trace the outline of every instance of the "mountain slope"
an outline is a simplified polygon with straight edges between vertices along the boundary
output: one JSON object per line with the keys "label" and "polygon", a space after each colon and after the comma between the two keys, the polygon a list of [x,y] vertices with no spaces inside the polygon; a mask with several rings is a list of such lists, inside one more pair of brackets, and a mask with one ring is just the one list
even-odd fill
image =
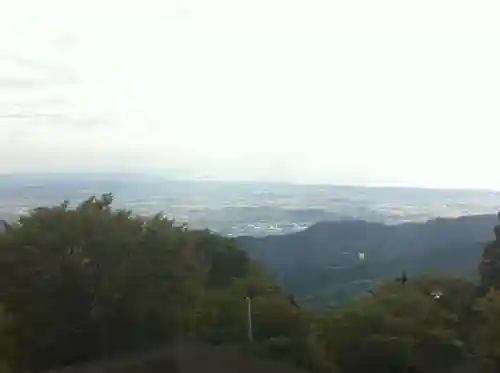
{"label": "mountain slope", "polygon": [[[396,278],[405,269],[410,276],[427,272],[466,276],[470,278],[475,278],[477,264],[480,258],[484,244],[492,238],[492,229],[496,221],[494,215],[463,216],[455,219],[437,219],[422,223],[409,223],[393,226],[356,220],[338,222],[318,223],[303,231],[292,234],[259,238],[245,236],[238,238],[239,244],[250,256],[263,262],[274,271],[277,277],[289,291],[301,298],[312,298],[316,301],[339,300],[368,291],[376,282]],[[360,253],[364,253],[365,260],[360,260]]]}

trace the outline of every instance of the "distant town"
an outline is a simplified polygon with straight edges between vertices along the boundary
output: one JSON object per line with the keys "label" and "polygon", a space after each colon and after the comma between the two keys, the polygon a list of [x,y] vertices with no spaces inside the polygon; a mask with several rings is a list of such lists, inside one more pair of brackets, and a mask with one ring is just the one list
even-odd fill
{"label": "distant town", "polygon": [[207,228],[229,236],[251,235],[260,236],[300,231],[317,222],[358,219],[389,224],[424,221],[439,217],[456,217],[464,215],[487,214],[495,213],[500,205],[500,194],[496,192],[469,190],[441,190],[398,188],[378,188],[281,184],[261,184],[195,181],[171,181],[156,177],[130,178],[115,175],[94,177],[88,176],[42,175],[30,176],[0,176],[0,219],[13,220],[36,206],[57,204],[65,200],[76,203],[91,196],[110,192],[115,195],[115,207],[132,209],[136,213],[149,215],[161,212],[181,223],[186,223],[193,228]]}

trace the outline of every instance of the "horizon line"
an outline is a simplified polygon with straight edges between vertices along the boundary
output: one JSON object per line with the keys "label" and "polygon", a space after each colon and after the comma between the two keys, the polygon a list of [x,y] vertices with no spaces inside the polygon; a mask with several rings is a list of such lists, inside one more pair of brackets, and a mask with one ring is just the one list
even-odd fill
{"label": "horizon line", "polygon": [[368,183],[364,184],[358,183],[313,182],[302,182],[286,180],[241,179],[206,177],[199,177],[193,176],[189,177],[183,176],[168,175],[169,170],[165,172],[151,171],[129,171],[126,170],[122,171],[26,171],[0,172],[0,177],[21,177],[25,176],[32,177],[40,177],[47,176],[52,177],[79,176],[116,176],[139,175],[163,179],[164,181],[183,182],[216,183],[237,184],[276,185],[323,187],[354,188],[377,189],[409,189],[420,190],[449,191],[474,191],[496,193],[500,193],[500,188],[472,187],[431,186],[413,185],[401,183]]}

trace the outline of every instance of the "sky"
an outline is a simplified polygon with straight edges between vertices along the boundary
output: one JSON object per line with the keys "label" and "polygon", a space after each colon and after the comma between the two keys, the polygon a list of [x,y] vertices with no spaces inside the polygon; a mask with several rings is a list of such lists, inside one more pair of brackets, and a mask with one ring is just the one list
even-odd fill
{"label": "sky", "polygon": [[409,2],[398,0],[252,0],[100,0],[73,1],[61,0],[0,0],[0,173],[89,171],[108,172],[139,171],[184,177],[200,177],[225,180],[256,180],[316,183],[500,189],[499,157],[500,129],[500,5],[497,1],[425,0]]}

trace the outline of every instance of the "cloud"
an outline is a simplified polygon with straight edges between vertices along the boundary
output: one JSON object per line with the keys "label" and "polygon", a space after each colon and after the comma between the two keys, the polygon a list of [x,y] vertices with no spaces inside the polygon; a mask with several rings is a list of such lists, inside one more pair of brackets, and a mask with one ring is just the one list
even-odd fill
{"label": "cloud", "polygon": [[[0,113],[0,119],[11,119],[30,120],[34,120],[45,119],[55,121],[83,121],[82,119],[78,120],[67,115],[62,113],[40,113],[19,112],[17,113]],[[92,122],[92,120],[89,121]]]}
{"label": "cloud", "polygon": [[[68,73],[68,70],[55,64],[10,53],[0,51],[0,124],[5,126],[6,124],[31,128],[43,125],[72,127],[86,129],[104,125],[105,120],[84,110],[79,103],[72,99],[78,91],[78,81]],[[71,45],[73,39],[61,37],[57,44]]]}
{"label": "cloud", "polygon": [[[434,7],[437,14],[466,13],[464,1],[422,2],[411,4],[389,0],[373,5],[366,0],[340,1],[257,0],[245,3],[239,0],[180,0],[173,2],[154,0],[93,1],[80,4],[61,1],[38,2],[25,0],[22,7],[15,1],[16,14],[0,13],[0,97],[0,142],[12,168],[46,169],[50,167],[93,167],[104,158],[108,168],[137,167],[167,168],[174,165],[227,178],[255,177],[327,182],[360,180],[370,182],[410,182],[414,184],[465,184],[469,179],[485,185],[500,185],[500,178],[491,172],[497,160],[490,154],[498,138],[500,69],[500,54],[493,46],[498,44],[498,33],[429,33],[429,27],[445,31],[476,28],[482,19],[408,16]],[[372,10],[382,17],[363,17]],[[388,32],[372,32],[373,26]],[[396,12],[403,17],[384,17]]]}
{"label": "cloud", "polygon": [[11,124],[25,125],[28,124],[32,126],[35,125],[44,125],[46,124],[56,126],[54,125],[69,127],[74,127],[84,129],[94,128],[105,125],[105,121],[98,118],[86,117],[75,117],[62,113],[24,112],[10,113],[0,112],[0,124],[5,121],[7,121]]}
{"label": "cloud", "polygon": [[3,112],[11,110],[16,111],[20,110],[23,111],[38,110],[62,106],[68,103],[68,100],[61,96],[59,97],[41,97],[33,99],[34,98],[19,100],[19,98],[9,99],[8,97],[0,101],[0,112]]}
{"label": "cloud", "polygon": [[0,77],[0,90],[25,89],[38,89],[47,87],[47,86],[56,84],[58,83],[50,80],[35,79],[24,77]]}
{"label": "cloud", "polygon": [[[25,57],[15,53],[3,51],[0,50],[0,63],[9,63],[13,66],[24,70],[25,73],[43,75],[46,83],[50,82],[52,84],[73,84],[77,83],[76,79],[69,74],[62,66],[58,66],[54,64],[43,62],[44,61]],[[56,44],[61,45],[62,41]],[[61,40],[66,40],[62,38]]]}

